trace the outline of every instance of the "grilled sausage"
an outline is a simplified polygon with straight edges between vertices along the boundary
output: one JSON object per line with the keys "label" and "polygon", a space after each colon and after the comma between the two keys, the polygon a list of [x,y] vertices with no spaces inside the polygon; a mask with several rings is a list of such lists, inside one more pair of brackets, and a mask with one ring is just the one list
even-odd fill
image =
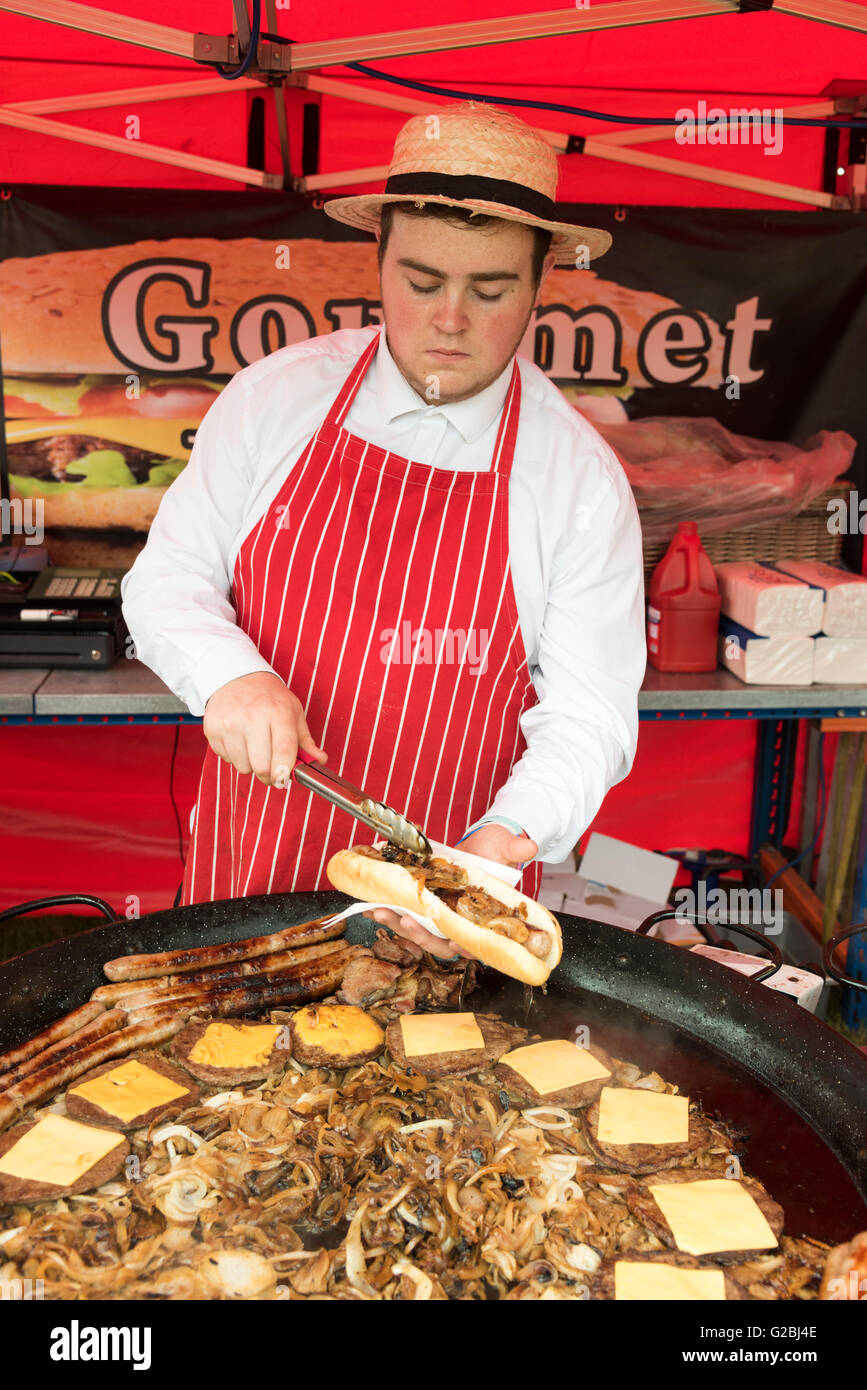
{"label": "grilled sausage", "polygon": [[67,1087],[69,1083],[96,1065],[144,1047],[158,1045],[171,1037],[182,1027],[182,1021],[177,1015],[165,1013],[156,1015],[143,1022],[130,1025],[93,1041],[62,1061],[54,1062],[26,1077],[17,1085],[0,1094],[0,1128],[4,1128],[12,1119],[17,1119],[23,1110]]}
{"label": "grilled sausage", "polygon": [[342,942],[332,939],[327,941],[250,959],[232,962],[212,968],[126,981],[99,986],[91,993],[91,999],[106,1004],[117,1004],[124,1008],[131,998],[146,989],[155,995],[176,995],[176,987],[191,984],[202,986],[218,983],[221,979],[283,971],[330,954],[341,947]]}
{"label": "grilled sausage", "polygon": [[[342,942],[329,942],[320,947],[321,954],[313,959],[292,964],[275,971],[259,970],[244,970],[244,966],[253,966],[270,958],[257,958],[253,961],[240,963],[231,971],[227,968],[217,972],[213,978],[161,977],[153,981],[138,981],[136,992],[125,995],[120,1004],[129,1014],[146,1007],[158,1007],[186,999],[242,986],[254,988],[259,985],[286,979],[295,979],[308,974],[315,968],[315,963],[331,965],[336,964],[336,956],[345,957],[347,961],[364,948],[348,945]],[[163,988],[162,979],[173,978],[179,982]],[[197,976],[206,972],[195,972]]]}
{"label": "grilled sausage", "polygon": [[242,979],[237,982],[223,982],[223,988],[211,988],[174,1000],[159,1000],[129,1012],[128,1021],[133,1024],[146,1023],[156,1017],[167,1014],[184,1022],[194,1013],[204,1013],[220,1018],[264,1009],[288,1003],[306,1003],[334,992],[340,986],[346,967],[355,954],[351,949],[325,958],[308,966],[303,973],[288,977],[285,971],[276,975]]}
{"label": "grilled sausage", "polygon": [[103,967],[108,979],[114,981],[137,980],[179,972],[187,972],[287,950],[296,945],[306,945],[330,940],[343,935],[345,925],[343,921],[331,923],[327,917],[298,924],[269,935],[209,946],[151,954],[123,956],[109,961]]}
{"label": "grilled sausage", "polygon": [[0,1076],[16,1067],[63,1038],[68,1036],[96,1017],[104,1008],[103,1004],[97,1005],[92,1002],[75,1009],[63,1016],[41,1032],[23,1044],[0,1055]]}
{"label": "grilled sausage", "polygon": [[103,1011],[94,1019],[52,1046],[30,1058],[0,1078],[0,1091],[4,1091],[33,1073],[51,1064],[61,1062],[82,1047],[123,1027],[126,1021],[126,1013],[121,1007]]}

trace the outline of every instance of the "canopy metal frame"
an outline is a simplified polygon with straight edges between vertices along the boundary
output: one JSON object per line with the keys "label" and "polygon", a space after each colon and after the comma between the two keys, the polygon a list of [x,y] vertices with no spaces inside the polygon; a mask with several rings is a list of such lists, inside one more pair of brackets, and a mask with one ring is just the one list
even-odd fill
{"label": "canopy metal frame", "polygon": [[[52,118],[58,113],[195,96],[225,95],[233,90],[224,77],[162,83],[118,90],[0,104],[0,124],[266,189],[290,188],[319,199],[322,191],[384,181],[386,165],[309,174],[292,169],[286,95],[293,89],[409,113],[428,114],[441,103],[321,75],[321,69],[359,61],[398,57],[738,13],[750,7],[738,0],[618,0],[599,6],[574,5],[566,9],[302,43],[287,42],[278,35],[275,0],[263,0],[269,29],[259,37],[256,53],[234,85],[235,91],[272,89],[283,168],[281,174],[93,130]],[[595,158],[825,209],[851,209],[865,206],[863,163],[847,167],[849,193],[844,195],[775,181],[696,162],[652,153],[635,147],[674,136],[676,125],[637,127],[580,137],[562,131],[538,128],[559,155]],[[248,57],[251,34],[246,0],[232,0],[236,26],[230,36],[194,33],[69,0],[0,0],[1,10],[179,57],[202,66],[237,70]],[[867,31],[867,10],[849,0],[775,0],[774,12],[863,33]],[[818,116],[865,110],[865,100],[848,98],[783,107],[784,115]]]}

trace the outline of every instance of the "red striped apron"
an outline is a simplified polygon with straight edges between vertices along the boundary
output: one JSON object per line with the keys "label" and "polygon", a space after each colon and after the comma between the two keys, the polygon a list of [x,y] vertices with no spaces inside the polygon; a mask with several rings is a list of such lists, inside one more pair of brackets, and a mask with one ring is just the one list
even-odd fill
{"label": "red striped apron", "polygon": [[[241,544],[234,568],[232,595],[238,623],[302,704],[312,736],[329,755],[329,767],[412,818],[435,840],[452,845],[485,813],[525,747],[519,719],[535,702],[509,568],[508,487],[520,412],[520,374],[515,362],[489,472],[450,471],[413,462],[349,434],[341,425],[378,346],[377,334],[355,364],[333,405],[265,514]],[[271,892],[328,889],[325,865],[336,850],[377,838],[365,826],[292,781],[286,790],[266,787],[252,775],[242,775],[208,749],[203,763],[181,901],[187,903]],[[523,872],[522,890],[536,897],[542,866],[536,860]]]}

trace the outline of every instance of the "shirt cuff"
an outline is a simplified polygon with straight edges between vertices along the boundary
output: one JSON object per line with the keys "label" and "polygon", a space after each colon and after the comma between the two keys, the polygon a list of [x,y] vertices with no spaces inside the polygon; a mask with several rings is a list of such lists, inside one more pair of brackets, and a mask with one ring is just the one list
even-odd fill
{"label": "shirt cuff", "polygon": [[[211,696],[224,685],[243,676],[259,672],[277,674],[265,659],[259,655],[252,643],[236,651],[232,650],[232,644],[221,641],[197,661],[195,680],[194,698],[188,702],[191,713],[199,717],[203,716],[206,703]],[[231,648],[227,654],[227,644]]]}
{"label": "shirt cuff", "polygon": [[551,801],[544,789],[534,790],[525,784],[520,789],[510,790],[507,785],[497,794],[487,817],[513,823],[515,814],[520,813],[523,832],[539,846],[535,860],[563,860],[572,849],[574,842],[570,840],[564,847],[563,830]]}
{"label": "shirt cuff", "polygon": [[487,815],[470,825],[456,845],[455,848],[473,833],[484,825],[489,824],[500,824],[507,828],[515,835],[522,835],[526,833],[521,825],[516,821],[508,817],[496,815]]}

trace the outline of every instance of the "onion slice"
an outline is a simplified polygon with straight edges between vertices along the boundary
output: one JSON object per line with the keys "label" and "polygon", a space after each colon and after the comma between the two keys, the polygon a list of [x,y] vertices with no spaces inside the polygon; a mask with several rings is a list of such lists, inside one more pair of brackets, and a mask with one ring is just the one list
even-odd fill
{"label": "onion slice", "polygon": [[151,1136],[151,1143],[158,1144],[177,1137],[186,1138],[196,1149],[204,1142],[202,1137],[185,1125],[169,1124],[161,1128]]}
{"label": "onion slice", "polygon": [[397,1275],[409,1277],[415,1286],[414,1301],[430,1300],[433,1292],[433,1284],[430,1276],[423,1272],[410,1262],[406,1260],[399,1260],[392,1265],[392,1272]]}
{"label": "onion slice", "polygon": [[[574,1123],[573,1117],[564,1109],[551,1106],[541,1106],[527,1109],[521,1112],[523,1118],[531,1124],[541,1129],[564,1130],[572,1127]],[[537,1117],[552,1115],[558,1117],[559,1122],[548,1120],[543,1120]]]}

